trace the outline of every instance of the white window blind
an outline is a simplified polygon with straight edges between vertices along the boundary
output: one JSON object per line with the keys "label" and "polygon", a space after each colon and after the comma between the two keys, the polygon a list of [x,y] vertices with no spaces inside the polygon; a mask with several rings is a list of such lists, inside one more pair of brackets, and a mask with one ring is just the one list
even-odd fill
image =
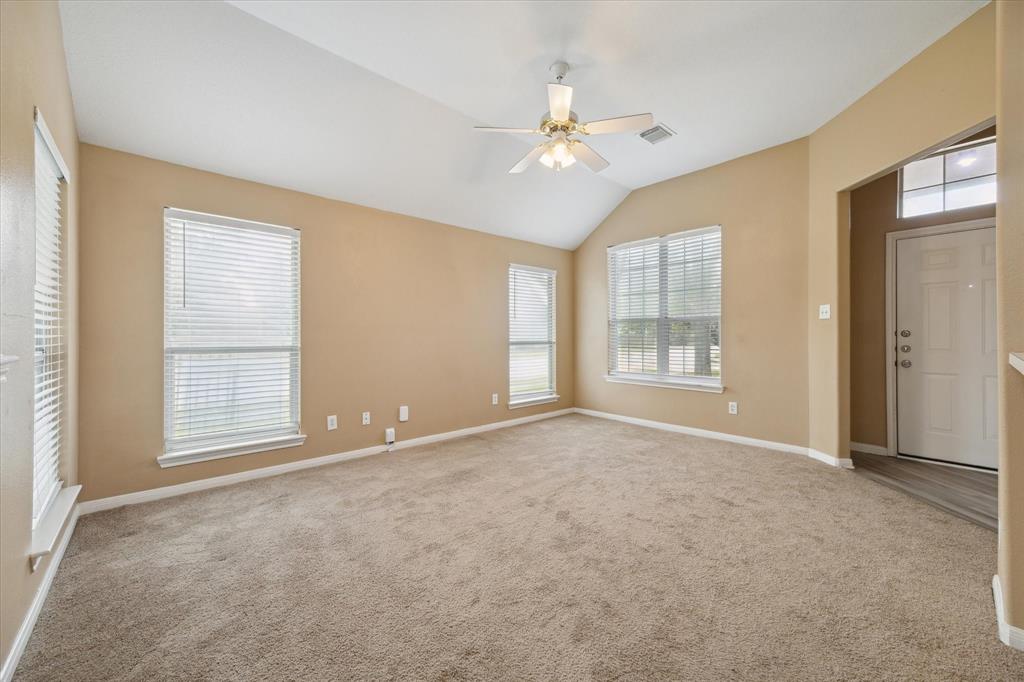
{"label": "white window blind", "polygon": [[508,273],[509,303],[509,369],[510,405],[555,398],[555,271],[527,266],[510,265]]}
{"label": "white window blind", "polygon": [[59,471],[63,448],[64,394],[66,351],[64,343],[63,254],[62,225],[62,183],[65,178],[46,140],[37,127],[35,134],[35,245],[34,330],[34,372],[33,529],[45,513],[62,487]]}
{"label": "white window blind", "polygon": [[172,209],[165,209],[165,451],[169,454],[223,449],[297,434],[299,429],[300,297],[300,244],[298,230]]}
{"label": "white window blind", "polygon": [[721,386],[720,317],[722,252],[720,226],[716,226],[610,247],[608,253],[609,291],[608,365],[609,376]]}

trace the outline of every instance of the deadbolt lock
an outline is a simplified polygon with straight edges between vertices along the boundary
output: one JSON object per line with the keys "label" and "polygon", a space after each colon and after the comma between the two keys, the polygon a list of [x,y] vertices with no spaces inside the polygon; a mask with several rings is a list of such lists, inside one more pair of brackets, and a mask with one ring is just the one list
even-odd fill
{"label": "deadbolt lock", "polygon": [[904,353],[907,353],[911,351],[911,346],[907,344],[905,344],[900,346],[900,351]]}
{"label": "deadbolt lock", "polygon": [[912,366],[912,362],[909,360],[907,360],[906,359],[901,361],[900,365],[904,368],[909,368]]}
{"label": "deadbolt lock", "polygon": [[900,331],[900,336],[905,338],[911,336],[911,331],[907,329],[904,329]]}

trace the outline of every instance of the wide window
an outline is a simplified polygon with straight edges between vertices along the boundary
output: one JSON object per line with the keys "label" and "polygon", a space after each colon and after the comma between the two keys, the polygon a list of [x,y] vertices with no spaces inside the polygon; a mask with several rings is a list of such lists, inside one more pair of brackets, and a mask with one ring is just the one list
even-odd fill
{"label": "wide window", "polygon": [[608,251],[609,294],[608,361],[608,380],[697,388],[707,390],[721,390],[721,361],[720,328],[722,265],[721,228],[714,226],[610,247]]}
{"label": "wide window", "polygon": [[60,467],[63,445],[66,357],[64,330],[64,251],[62,230],[63,190],[66,174],[38,114],[35,135],[35,272],[34,299],[34,433],[33,456],[33,529],[37,526],[61,490]]}
{"label": "wide window", "polygon": [[980,141],[952,146],[933,155],[904,166],[900,174],[901,186],[900,216],[904,218],[933,213],[994,203],[996,199],[996,142],[991,138]]}
{"label": "wide window", "polygon": [[528,266],[510,265],[508,273],[509,313],[509,366],[510,406],[514,407],[556,400],[555,387],[555,271]]}
{"label": "wide window", "polygon": [[300,247],[299,232],[293,229],[166,208],[164,219],[165,246],[164,253],[165,293],[164,307],[165,455],[159,459],[163,466],[302,444],[305,437],[299,434],[300,286],[299,261]]}

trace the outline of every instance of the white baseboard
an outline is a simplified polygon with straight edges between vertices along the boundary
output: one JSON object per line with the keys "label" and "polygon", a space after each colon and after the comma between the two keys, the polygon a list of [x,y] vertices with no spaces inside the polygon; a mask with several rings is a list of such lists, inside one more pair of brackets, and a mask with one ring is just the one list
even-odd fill
{"label": "white baseboard", "polygon": [[10,651],[0,670],[0,682],[9,682],[13,675],[30,637],[54,579],[68,544],[73,534],[79,514],[78,508],[74,508],[71,512],[59,541],[49,560],[38,589],[15,637]]}
{"label": "white baseboard", "polygon": [[419,437],[396,442],[392,449],[401,449],[454,439],[483,432],[506,428],[519,425],[565,415],[574,413],[574,408],[570,407],[549,412],[471,427],[449,432]]}
{"label": "white baseboard", "polygon": [[[396,450],[449,440],[475,434],[575,413],[619,421],[647,427],[809,456],[830,465],[842,468],[853,468],[851,459],[840,459],[800,446],[631,417],[581,408],[567,408],[543,413],[399,441],[390,448]],[[129,505],[142,503],[305,469],[317,467],[387,452],[388,448],[384,444],[365,448],[256,469],[174,485],[81,502],[78,505],[78,512],[83,515]]]}
{"label": "white baseboard", "polygon": [[1004,605],[999,576],[998,574],[993,576],[992,588],[998,627],[998,633],[1000,641],[1012,648],[1024,651],[1024,629],[1010,624],[1006,621],[1004,613]]}
{"label": "white baseboard", "polygon": [[80,514],[84,515],[128,505],[138,504],[242,482],[335,463],[381,453],[387,449],[381,445],[351,451],[307,459],[220,476],[196,480],[184,483],[80,502],[78,506]]}
{"label": "white baseboard", "polygon": [[[377,445],[365,448],[266,467],[174,485],[81,502],[78,506],[79,513],[83,515],[128,505],[137,504],[252,480],[378,454],[389,451],[386,445]],[[454,431],[424,436],[396,442],[391,450],[401,449],[438,442],[569,414],[573,412],[572,407],[554,411],[466,428]]]}
{"label": "white baseboard", "polygon": [[849,444],[850,449],[853,451],[876,455],[886,456],[890,455],[886,446],[881,446],[851,441]]}
{"label": "white baseboard", "polygon": [[796,454],[806,455],[825,463],[840,468],[853,468],[852,459],[841,459],[801,446],[690,427],[581,408],[574,408],[576,413],[633,424],[650,428],[747,445]]}
{"label": "white baseboard", "polygon": [[834,467],[848,469],[853,469],[854,465],[851,458],[838,458],[832,455],[818,451],[812,448],[807,448],[806,454],[810,457]]}

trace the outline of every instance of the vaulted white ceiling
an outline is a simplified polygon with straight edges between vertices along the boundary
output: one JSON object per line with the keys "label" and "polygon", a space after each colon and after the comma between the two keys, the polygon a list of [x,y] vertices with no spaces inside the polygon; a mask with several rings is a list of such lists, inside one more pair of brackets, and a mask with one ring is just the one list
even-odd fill
{"label": "vaulted white ceiling", "polygon": [[[469,228],[574,249],[631,190],[807,135],[985,4],[985,0],[898,2],[288,2],[240,0],[233,2],[74,2],[60,3],[79,137],[88,142],[193,167]],[[562,58],[573,66],[565,82],[575,88],[573,108],[584,121],[649,111],[679,134],[654,147],[632,134],[587,139],[613,165],[597,176],[578,165],[557,174],[539,165],[516,177],[505,173],[529,148],[531,139],[473,133],[472,125],[534,126],[546,108],[547,66]]]}

